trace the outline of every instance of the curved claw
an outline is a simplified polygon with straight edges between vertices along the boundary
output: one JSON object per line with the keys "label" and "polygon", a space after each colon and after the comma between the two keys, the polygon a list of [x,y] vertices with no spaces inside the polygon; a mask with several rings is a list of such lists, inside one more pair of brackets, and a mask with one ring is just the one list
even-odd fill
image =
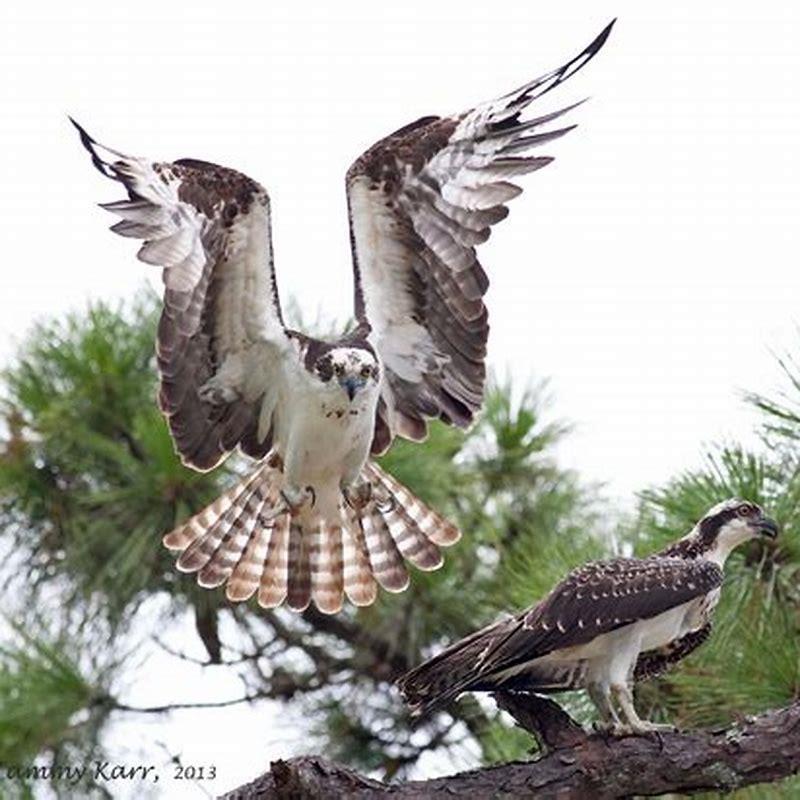
{"label": "curved claw", "polygon": [[387,498],[380,500],[376,500],[376,506],[381,514],[388,514],[394,511],[397,506],[397,500],[393,495],[389,495]]}
{"label": "curved claw", "polygon": [[299,514],[306,502],[310,501],[310,508],[313,509],[316,503],[316,493],[313,486],[309,485],[301,490],[294,489],[288,486],[283,488],[280,493],[286,508],[293,518]]}
{"label": "curved claw", "polygon": [[341,491],[346,504],[357,513],[364,509],[372,499],[372,483],[365,481],[352,486],[342,486]]}

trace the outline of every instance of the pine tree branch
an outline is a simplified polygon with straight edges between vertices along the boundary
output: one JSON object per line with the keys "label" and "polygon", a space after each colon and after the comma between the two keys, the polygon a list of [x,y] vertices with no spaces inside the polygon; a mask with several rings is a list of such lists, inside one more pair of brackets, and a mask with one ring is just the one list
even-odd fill
{"label": "pine tree branch", "polygon": [[95,700],[94,705],[104,707],[112,711],[119,711],[140,714],[162,714],[177,710],[194,709],[220,708],[249,703],[265,699],[274,699],[272,693],[266,692],[257,692],[228,700],[170,703],[154,706],[132,706],[118,701],[114,698],[105,696]]}
{"label": "pine tree branch", "polygon": [[289,797],[299,800],[321,800],[329,798],[413,800],[442,797],[497,798],[504,797],[570,800],[591,797],[600,800],[677,792],[728,791],[752,784],[776,781],[800,772],[800,700],[782,709],[765,713],[722,729],[617,738],[596,734],[586,735],[572,745],[555,748],[548,754],[531,762],[514,762],[430,780],[388,785],[362,777],[351,770],[313,755],[273,762],[269,771],[253,782],[224,795],[223,800],[268,800]]}
{"label": "pine tree branch", "polygon": [[492,697],[500,709],[510,714],[520,727],[534,735],[541,751],[546,753],[556,749],[576,745],[587,737],[580,725],[574,720],[553,700],[533,694],[518,692],[494,692]]}

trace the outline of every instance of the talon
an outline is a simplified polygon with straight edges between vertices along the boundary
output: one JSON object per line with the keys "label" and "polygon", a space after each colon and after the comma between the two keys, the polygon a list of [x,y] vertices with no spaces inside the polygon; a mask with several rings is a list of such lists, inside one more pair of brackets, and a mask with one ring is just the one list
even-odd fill
{"label": "talon", "polygon": [[388,514],[394,511],[397,506],[396,498],[392,495],[390,495],[385,500],[376,500],[376,506],[381,514]]}
{"label": "talon", "polygon": [[644,722],[642,733],[652,733],[660,735],[666,732],[676,732],[677,728],[673,725],[668,723],[662,723]]}
{"label": "talon", "polygon": [[299,512],[300,506],[293,503],[285,490],[281,490],[280,495],[282,499],[284,504],[285,510],[287,510],[292,517],[296,516]]}
{"label": "talon", "polygon": [[606,735],[610,733],[614,726],[613,723],[598,720],[592,723],[592,727],[595,732],[602,735]]}
{"label": "talon", "polygon": [[352,486],[344,486],[341,490],[346,504],[352,509],[357,512],[361,511],[372,499],[372,485],[368,480]]}
{"label": "talon", "polygon": [[260,522],[266,526],[272,523],[274,526],[275,520],[282,515],[287,513],[292,515],[292,509],[286,500],[282,492],[281,495],[284,503],[270,511],[263,516],[259,518]]}
{"label": "talon", "polygon": [[616,737],[625,737],[633,735],[635,732],[630,725],[622,723],[615,723],[610,727],[609,732],[610,735]]}
{"label": "talon", "polygon": [[300,512],[305,504],[310,498],[310,507],[313,508],[316,503],[316,493],[312,486],[308,485],[302,490],[293,489],[287,486],[279,492],[284,502],[286,508],[292,517],[297,516]]}

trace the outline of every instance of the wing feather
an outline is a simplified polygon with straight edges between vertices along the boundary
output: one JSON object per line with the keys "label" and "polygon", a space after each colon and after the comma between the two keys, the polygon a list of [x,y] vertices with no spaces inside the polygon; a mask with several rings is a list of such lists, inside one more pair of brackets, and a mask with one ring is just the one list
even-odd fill
{"label": "wing feather", "polygon": [[510,635],[487,648],[479,666],[482,675],[496,673],[558,649],[584,644],[599,636],[639,620],[648,619],[706,594],[722,584],[722,571],[717,564],[701,559],[651,557],[646,559],[618,559],[587,564],[569,575],[540,603],[518,617],[518,624]]}
{"label": "wing feather", "polygon": [[425,436],[427,418],[439,418],[462,427],[469,426],[482,402],[486,373],[484,362],[489,328],[483,299],[490,281],[477,259],[475,248],[489,238],[491,226],[507,216],[506,204],[522,191],[511,179],[540,169],[553,161],[550,156],[529,155],[530,151],[564,135],[575,126],[542,129],[576,107],[577,103],[527,120],[520,116],[532,102],[570,77],[598,52],[611,30],[610,24],[586,49],[562,67],[536,79],[498,99],[449,117],[425,117],[404,127],[372,146],[352,165],[346,177],[356,286],[355,313],[385,365],[382,395],[372,452],[382,452],[397,434],[417,439]]}
{"label": "wing feather", "polygon": [[269,199],[265,189],[240,172],[191,158],[163,164],[123,154],[99,144],[74,122],[95,166],[106,176],[124,184],[129,199],[100,204],[121,219],[110,228],[120,235],[144,240],[137,256],[142,262],[162,267],[165,287],[163,309],[158,328],[156,348],[161,381],[159,401],[181,458],[186,465],[201,470],[212,469],[239,444],[246,453],[260,458],[269,449],[272,403],[265,418],[264,399],[282,378],[283,357],[292,345],[283,324],[273,268]]}

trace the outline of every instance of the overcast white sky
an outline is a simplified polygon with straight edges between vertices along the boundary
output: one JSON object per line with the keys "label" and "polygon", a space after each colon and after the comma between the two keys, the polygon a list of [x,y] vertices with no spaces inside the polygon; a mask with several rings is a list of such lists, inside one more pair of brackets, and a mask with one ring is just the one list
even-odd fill
{"label": "overcast white sky", "polygon": [[[4,283],[0,311],[0,362],[35,318],[83,306],[88,298],[129,297],[151,272],[133,258],[136,246],[105,231],[111,221],[94,203],[118,198],[117,188],[93,171],[65,117],[70,112],[99,140],[123,151],[160,158],[198,157],[240,168],[267,186],[272,196],[277,267],[283,297],[295,294],[310,319],[319,309],[344,319],[350,312],[351,284],[343,180],[347,165],[374,140],[421,115],[462,110],[560,64],[583,47],[615,15],[620,19],[602,54],[540,107],[547,110],[590,94],[593,99],[572,114],[581,127],[546,150],[558,159],[547,169],[521,179],[526,190],[480,254],[492,281],[490,363],[520,384],[531,378],[550,376],[556,415],[575,421],[577,430],[561,451],[562,459],[627,503],[634,491],[697,463],[703,442],[725,438],[750,440],[753,418],[740,402],[740,389],[773,390],[780,382],[771,352],[798,345],[797,231],[800,123],[799,6],[770,0],[754,3],[518,2],[469,3],[408,0],[398,4],[301,2],[178,4],[141,0],[135,3],[6,4],[0,12],[0,104],[0,204]],[[226,757],[222,789],[258,771],[263,763],[242,765],[242,752]]]}

